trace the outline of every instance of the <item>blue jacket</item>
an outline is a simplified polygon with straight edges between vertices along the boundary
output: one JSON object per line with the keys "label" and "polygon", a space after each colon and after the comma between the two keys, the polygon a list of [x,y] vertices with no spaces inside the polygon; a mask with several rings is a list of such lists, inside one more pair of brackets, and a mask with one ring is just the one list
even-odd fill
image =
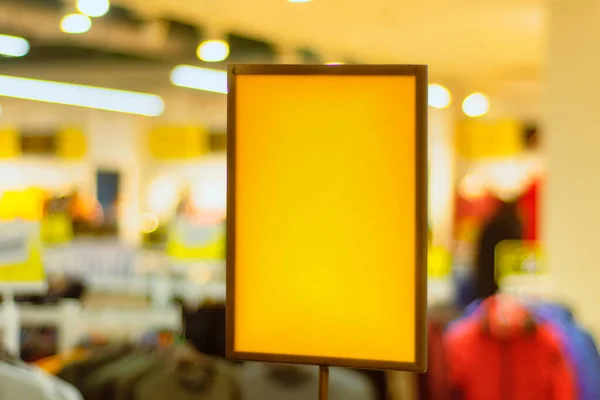
{"label": "blue jacket", "polygon": [[600,399],[600,355],[592,337],[588,332],[577,324],[569,310],[556,304],[545,303],[535,306],[532,310],[539,321],[552,324],[560,335],[563,343],[565,353],[572,362],[572,369],[577,374],[575,378],[578,386],[578,398],[581,400],[596,400]]}

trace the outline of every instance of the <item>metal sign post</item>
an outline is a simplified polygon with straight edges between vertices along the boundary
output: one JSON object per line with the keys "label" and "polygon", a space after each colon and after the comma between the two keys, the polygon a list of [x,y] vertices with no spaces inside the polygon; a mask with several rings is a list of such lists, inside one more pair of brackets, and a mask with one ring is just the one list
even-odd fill
{"label": "metal sign post", "polygon": [[327,400],[328,398],[329,371],[329,367],[327,366],[320,366],[319,369],[319,392],[318,399],[321,400]]}

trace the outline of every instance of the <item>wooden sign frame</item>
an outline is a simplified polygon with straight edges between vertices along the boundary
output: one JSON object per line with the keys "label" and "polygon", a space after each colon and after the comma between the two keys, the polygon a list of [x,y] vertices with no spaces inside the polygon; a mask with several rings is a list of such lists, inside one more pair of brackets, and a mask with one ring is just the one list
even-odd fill
{"label": "wooden sign frame", "polygon": [[[422,372],[426,370],[427,358],[427,338],[426,323],[427,289],[427,190],[428,183],[427,162],[427,93],[428,89],[427,74],[427,66],[421,65],[342,65],[338,66],[316,65],[228,65],[228,87],[227,170],[228,178],[227,209],[227,293],[226,297],[227,315],[226,339],[227,357],[236,360],[306,364],[355,368],[400,370]],[[235,333],[236,234],[236,77],[241,75],[344,75],[367,76],[411,76],[415,77],[415,190],[416,211],[415,220],[415,316],[415,353],[414,362],[405,362],[385,361],[345,358],[335,358],[293,355],[249,353],[234,350]]]}

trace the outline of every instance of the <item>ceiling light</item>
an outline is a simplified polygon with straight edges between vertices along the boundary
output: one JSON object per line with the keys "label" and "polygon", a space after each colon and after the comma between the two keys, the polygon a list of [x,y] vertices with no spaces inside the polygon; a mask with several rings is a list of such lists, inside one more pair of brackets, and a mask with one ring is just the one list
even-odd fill
{"label": "ceiling light", "polygon": [[213,92],[227,94],[227,73],[224,71],[191,66],[187,65],[179,65],[174,68],[171,73],[171,82],[177,86]]}
{"label": "ceiling light", "polygon": [[477,117],[481,116],[485,114],[489,111],[490,105],[489,99],[482,93],[477,92],[471,94],[464,99],[462,106],[463,111],[467,116],[472,117]]}
{"label": "ceiling light", "polygon": [[91,19],[87,15],[79,14],[69,14],[65,15],[61,21],[60,27],[62,32],[72,34],[79,34],[84,33],[90,30],[92,23]]}
{"label": "ceiling light", "polygon": [[77,0],[76,7],[79,12],[86,15],[90,17],[101,17],[107,14],[110,8],[110,4],[109,0]]}
{"label": "ceiling light", "polygon": [[67,105],[125,113],[149,116],[157,116],[163,113],[165,105],[163,99],[157,95],[113,89],[42,80],[0,75],[0,96],[51,103]]}
{"label": "ceiling light", "polygon": [[227,42],[222,40],[208,40],[201,43],[198,47],[197,51],[197,55],[199,59],[207,62],[217,62],[225,60],[229,55],[229,46]]}
{"label": "ceiling light", "polygon": [[436,108],[445,108],[449,106],[451,102],[451,94],[449,90],[443,86],[438,84],[429,84],[428,89],[428,102],[429,106]]}
{"label": "ceiling light", "polygon": [[333,61],[331,62],[327,62],[326,65],[334,66],[338,65],[342,65],[346,63],[339,61]]}
{"label": "ceiling light", "polygon": [[307,3],[313,0],[288,0],[289,2],[294,3]]}
{"label": "ceiling light", "polygon": [[29,42],[25,39],[20,37],[5,35],[0,34],[0,55],[12,57],[20,57],[24,56],[29,52],[30,48]]}

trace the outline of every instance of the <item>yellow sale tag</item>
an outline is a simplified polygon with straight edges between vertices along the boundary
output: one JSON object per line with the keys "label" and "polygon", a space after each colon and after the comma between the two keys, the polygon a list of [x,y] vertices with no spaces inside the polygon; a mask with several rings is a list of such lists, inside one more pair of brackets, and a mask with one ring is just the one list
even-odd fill
{"label": "yellow sale tag", "polygon": [[206,133],[200,126],[160,126],[152,130],[149,135],[149,148],[151,155],[155,158],[163,160],[172,160],[193,158],[200,156],[206,152]]}
{"label": "yellow sale tag", "polygon": [[87,143],[85,134],[81,129],[75,128],[66,128],[58,131],[57,152],[57,156],[67,159],[81,159],[86,155],[87,149]]}
{"label": "yellow sale tag", "polygon": [[40,232],[39,223],[19,221],[0,222],[0,286],[4,285],[9,286],[12,284],[32,284],[44,282],[45,277],[42,260],[42,247],[40,237]]}
{"label": "yellow sale tag", "polygon": [[44,217],[41,226],[41,235],[43,243],[49,245],[55,245],[67,243],[72,240],[73,236],[72,220],[64,213],[54,213]]}
{"label": "yellow sale tag", "polygon": [[446,277],[451,274],[452,264],[452,257],[449,251],[444,248],[440,246],[434,246],[428,248],[428,277],[433,278],[442,278]]}
{"label": "yellow sale tag", "polygon": [[2,128],[0,131],[0,158],[10,158],[19,156],[21,152],[20,145],[19,134],[17,130],[10,128]]}
{"label": "yellow sale tag", "polygon": [[483,120],[469,119],[459,123],[456,136],[456,149],[458,154],[465,159],[477,159],[497,157],[510,157],[519,154],[523,151],[522,129],[521,125],[518,121],[510,120],[487,121]]}
{"label": "yellow sale tag", "polygon": [[167,255],[175,259],[182,260],[215,260],[224,259],[225,253],[225,229],[222,223],[202,224],[198,224],[182,219],[178,219],[169,230],[167,242]]}
{"label": "yellow sale tag", "polygon": [[500,243],[496,246],[495,253],[495,272],[497,281],[512,276],[537,275],[543,275],[547,273],[547,265],[546,265],[540,242],[532,241],[508,240]]}
{"label": "yellow sale tag", "polygon": [[30,188],[31,189],[8,191],[3,192],[0,196],[0,220],[24,219],[30,221],[38,221],[41,219],[43,212],[43,193],[40,189]]}

